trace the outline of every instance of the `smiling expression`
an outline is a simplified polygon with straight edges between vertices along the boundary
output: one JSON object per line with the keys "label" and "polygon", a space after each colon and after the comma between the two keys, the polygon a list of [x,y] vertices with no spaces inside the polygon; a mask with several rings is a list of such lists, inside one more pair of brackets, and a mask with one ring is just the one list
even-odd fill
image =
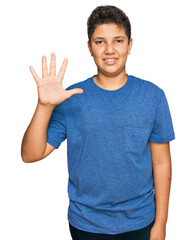
{"label": "smiling expression", "polygon": [[113,23],[108,23],[106,24],[102,24],[97,26],[92,36],[91,41],[91,45],[88,41],[88,46],[91,53],[97,66],[98,70],[98,74],[102,74],[106,76],[116,76],[120,74],[124,71],[125,73],[125,67],[126,61],[131,49],[132,45],[132,39],[130,39],[130,43],[128,43],[128,38],[123,27],[119,27],[119,26]]}

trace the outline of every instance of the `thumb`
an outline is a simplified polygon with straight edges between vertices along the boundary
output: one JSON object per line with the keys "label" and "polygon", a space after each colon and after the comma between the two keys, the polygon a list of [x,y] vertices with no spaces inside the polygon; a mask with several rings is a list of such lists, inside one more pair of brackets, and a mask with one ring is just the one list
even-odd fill
{"label": "thumb", "polygon": [[76,89],[66,90],[66,94],[67,98],[69,98],[74,95],[76,94],[80,94],[83,93],[83,89],[79,88],[74,88]]}

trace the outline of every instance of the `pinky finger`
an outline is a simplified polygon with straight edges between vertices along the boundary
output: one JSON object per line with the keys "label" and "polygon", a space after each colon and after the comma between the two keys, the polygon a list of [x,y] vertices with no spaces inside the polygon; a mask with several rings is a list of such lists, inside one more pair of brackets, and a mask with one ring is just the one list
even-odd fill
{"label": "pinky finger", "polygon": [[30,66],[29,69],[35,80],[37,83],[39,81],[39,77],[32,66]]}

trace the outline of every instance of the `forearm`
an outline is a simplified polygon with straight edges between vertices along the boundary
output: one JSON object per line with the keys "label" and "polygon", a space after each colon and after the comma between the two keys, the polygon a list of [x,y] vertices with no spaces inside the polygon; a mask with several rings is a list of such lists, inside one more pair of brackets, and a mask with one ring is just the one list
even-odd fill
{"label": "forearm", "polygon": [[155,193],[156,211],[156,215],[155,222],[158,223],[165,225],[166,225],[168,215],[169,199],[170,190],[171,184],[171,177],[172,173],[171,166],[171,161],[167,161],[167,162],[153,165],[153,173],[154,181]]}
{"label": "forearm", "polygon": [[31,121],[24,135],[22,143],[21,153],[23,161],[27,162],[31,162],[36,160],[40,160],[44,154],[47,142],[47,129],[50,118],[52,113],[54,109],[54,107],[50,106],[45,106],[39,103],[38,102],[35,112]]}

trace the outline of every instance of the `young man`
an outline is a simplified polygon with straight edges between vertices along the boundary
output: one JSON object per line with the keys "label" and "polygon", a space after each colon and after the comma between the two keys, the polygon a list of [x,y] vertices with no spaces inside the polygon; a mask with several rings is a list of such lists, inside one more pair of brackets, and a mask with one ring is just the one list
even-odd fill
{"label": "young man", "polygon": [[74,240],[105,239],[164,240],[166,229],[171,178],[171,160],[169,142],[175,138],[169,107],[163,90],[151,82],[126,74],[125,64],[132,47],[131,27],[128,17],[119,9],[113,6],[100,6],[93,11],[88,20],[88,47],[97,67],[98,73],[86,80],[74,84],[63,90],[62,83],[67,63],[65,58],[59,73],[56,77],[55,54],[51,55],[50,71],[48,76],[46,57],[42,57],[42,78],[41,80],[31,66],[30,70],[38,86],[38,102],[36,110],[31,122],[24,136],[22,144],[22,157],[24,162],[33,162],[45,158],[67,138],[68,164],[69,177],[68,190],[70,201],[68,212],[68,218],[71,235]]}

